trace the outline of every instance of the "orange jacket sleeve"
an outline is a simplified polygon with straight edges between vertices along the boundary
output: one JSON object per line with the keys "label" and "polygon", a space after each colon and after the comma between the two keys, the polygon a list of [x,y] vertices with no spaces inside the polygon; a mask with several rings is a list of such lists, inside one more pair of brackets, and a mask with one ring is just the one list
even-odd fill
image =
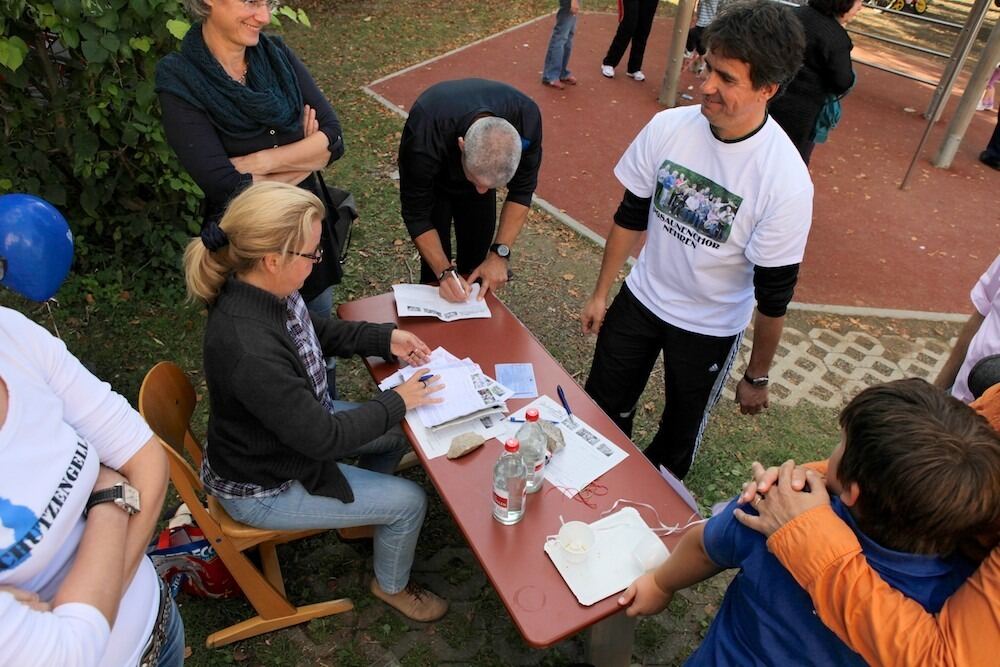
{"label": "orange jacket sleeve", "polygon": [[[868,662],[875,665],[953,667],[996,664],[1000,651],[1000,546],[996,546],[977,570],[944,605],[937,616],[926,612],[922,606],[893,589],[869,566],[853,531],[827,506],[809,510],[776,531],[768,540],[768,548],[810,595],[821,620],[845,642]],[[971,405],[1000,431],[1000,385],[995,385]],[[806,465],[822,474],[826,473],[826,460]]]}
{"label": "orange jacket sleeve", "polygon": [[867,564],[856,536],[836,515],[830,507],[819,507],[804,513],[775,532],[768,541],[768,547],[811,597],[820,619],[869,663],[874,665],[967,667],[973,665],[995,664],[1000,652],[1000,547],[996,547],[971,578],[950,598],[936,616],[925,611],[922,606],[892,588]]}

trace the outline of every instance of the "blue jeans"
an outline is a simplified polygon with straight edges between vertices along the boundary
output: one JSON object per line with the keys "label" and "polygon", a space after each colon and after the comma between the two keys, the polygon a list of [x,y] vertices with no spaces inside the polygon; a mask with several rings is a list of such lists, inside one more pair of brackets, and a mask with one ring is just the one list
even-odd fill
{"label": "blue jeans", "polygon": [[184,660],[185,638],[183,623],[175,602],[171,599],[167,608],[166,637],[156,662],[157,667],[182,667]]}
{"label": "blue jeans", "polygon": [[555,23],[548,47],[542,77],[543,81],[553,81],[567,78],[571,75],[568,64],[571,55],[577,20],[577,16],[570,12],[571,0],[560,0]]}
{"label": "blue jeans", "polygon": [[[374,563],[375,575],[381,589],[391,595],[403,589],[408,583],[417,541],[426,511],[426,499],[423,489],[414,482],[388,474],[393,471],[409,445],[400,427],[396,426],[384,435],[358,448],[358,465],[337,464],[354,494],[354,502],[346,503],[335,498],[309,494],[299,482],[293,482],[290,488],[274,497],[219,499],[220,503],[234,519],[255,527],[274,530],[329,529],[369,525],[376,526],[374,540]],[[336,401],[335,409],[350,409],[357,404]]]}

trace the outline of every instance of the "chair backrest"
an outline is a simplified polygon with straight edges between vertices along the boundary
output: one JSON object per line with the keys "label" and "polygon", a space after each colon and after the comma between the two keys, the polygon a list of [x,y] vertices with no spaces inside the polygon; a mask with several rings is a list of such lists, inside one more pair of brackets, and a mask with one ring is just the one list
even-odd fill
{"label": "chair backrest", "polygon": [[[196,396],[193,388],[181,369],[171,362],[163,361],[155,365],[147,374],[142,383],[139,394],[139,411],[154,432],[163,443],[170,463],[171,479],[182,501],[187,504],[195,522],[210,541],[214,542],[222,537],[222,530],[218,521],[210,514],[198,494],[204,489],[195,468],[200,467],[202,455],[200,444],[191,434],[189,425],[196,401]],[[193,467],[184,457],[185,449],[195,462]]]}
{"label": "chair backrest", "polygon": [[200,467],[203,455],[201,443],[194,437],[190,429],[190,421],[197,401],[195,392],[190,382],[184,373],[177,365],[167,361],[161,361],[148,372],[142,383],[139,394],[139,410],[153,431],[180,455],[186,450],[196,468]]}

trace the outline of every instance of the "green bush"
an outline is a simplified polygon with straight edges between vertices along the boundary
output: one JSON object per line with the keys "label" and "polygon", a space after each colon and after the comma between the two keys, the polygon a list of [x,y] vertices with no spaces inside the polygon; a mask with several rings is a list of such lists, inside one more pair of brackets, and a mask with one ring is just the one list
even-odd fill
{"label": "green bush", "polygon": [[87,272],[119,266],[125,256],[130,266],[153,268],[153,274],[176,270],[178,254],[189,236],[197,232],[200,191],[177,162],[164,137],[154,87],[156,61],[175,48],[188,26],[180,0],[54,0],[50,2],[0,0],[0,68],[5,150],[0,153],[0,192],[28,192],[45,198],[63,211],[75,234],[78,268]]}
{"label": "green bush", "polygon": [[[0,192],[27,192],[44,198],[61,209],[75,233],[78,270],[120,276],[123,282],[144,285],[166,272],[176,272],[179,255],[188,238],[199,231],[201,192],[180,165],[165,138],[154,88],[156,64],[163,55],[175,49],[190,25],[179,0],[0,0],[0,95],[4,148],[0,153]],[[282,6],[280,15],[308,24],[304,14]]]}

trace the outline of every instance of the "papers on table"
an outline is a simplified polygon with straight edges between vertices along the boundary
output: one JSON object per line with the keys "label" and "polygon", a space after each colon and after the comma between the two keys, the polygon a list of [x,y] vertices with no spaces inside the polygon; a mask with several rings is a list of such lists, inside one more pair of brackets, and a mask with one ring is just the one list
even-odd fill
{"label": "papers on table", "polygon": [[431,316],[447,322],[463,319],[478,318],[491,318],[491,313],[485,300],[478,300],[480,285],[472,284],[470,297],[463,303],[455,303],[449,302],[439,296],[438,287],[425,285],[402,284],[392,286],[398,317],[417,316]]}
{"label": "papers on table", "polygon": [[496,437],[503,415],[499,410],[465,422],[438,427],[432,430],[425,427],[413,410],[407,412],[405,419],[421,449],[428,458],[435,458],[447,454],[453,438],[464,433],[473,432],[481,436],[486,440]]}
{"label": "papers on table", "polygon": [[522,424],[511,420],[518,419],[523,420],[526,409],[537,408],[541,419],[556,421],[564,436],[566,447],[552,457],[545,468],[545,479],[559,488],[566,496],[571,497],[626,458],[629,455],[575,415],[575,427],[571,425],[564,408],[549,396],[543,395],[533,402],[510,415],[509,419],[504,421],[496,436],[502,440],[514,436]]}
{"label": "papers on table", "polygon": [[[431,352],[429,363],[420,366],[428,368],[430,373],[441,377],[435,383],[444,383],[444,389],[432,396],[443,399],[441,403],[420,406],[414,410],[422,426],[431,430],[477,419],[490,414],[506,411],[505,401],[513,396],[513,392],[483,373],[479,366],[469,359],[461,360],[440,347]],[[383,391],[396,386],[412,376],[419,368],[406,367],[385,379],[379,386]]]}
{"label": "papers on table", "polygon": [[[570,498],[626,458],[628,454],[578,417],[570,420],[562,406],[550,397],[544,395],[505,418],[506,401],[515,395],[511,389],[486,375],[471,359],[459,359],[439,346],[431,352],[429,363],[422,365],[440,377],[446,388],[436,394],[445,400],[439,404],[423,406],[406,412],[406,421],[426,457],[435,458],[446,454],[453,438],[463,433],[474,432],[486,439],[496,438],[502,442],[515,435],[521,426],[527,409],[538,408],[541,419],[556,423],[563,434],[566,446],[551,458],[546,468],[545,478]],[[378,385],[383,392],[404,382],[420,369],[405,366]]]}
{"label": "papers on table", "polygon": [[495,368],[498,382],[514,391],[513,398],[534,398],[538,396],[533,366],[531,363],[511,363],[509,364],[496,364]]}

